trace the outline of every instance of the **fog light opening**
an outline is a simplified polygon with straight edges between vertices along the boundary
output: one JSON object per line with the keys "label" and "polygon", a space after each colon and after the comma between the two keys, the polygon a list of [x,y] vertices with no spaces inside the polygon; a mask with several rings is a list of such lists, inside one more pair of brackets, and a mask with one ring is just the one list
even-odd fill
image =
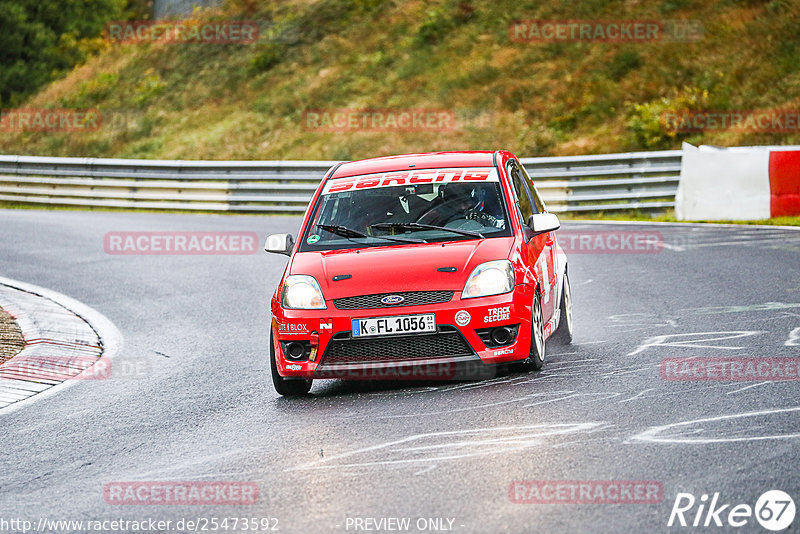
{"label": "fog light opening", "polygon": [[503,326],[492,329],[491,336],[492,341],[498,345],[504,345],[511,341],[512,337],[512,331],[509,327]]}
{"label": "fog light opening", "polygon": [[305,348],[303,344],[299,342],[289,342],[286,347],[286,354],[287,358],[294,360],[302,359],[305,355]]}

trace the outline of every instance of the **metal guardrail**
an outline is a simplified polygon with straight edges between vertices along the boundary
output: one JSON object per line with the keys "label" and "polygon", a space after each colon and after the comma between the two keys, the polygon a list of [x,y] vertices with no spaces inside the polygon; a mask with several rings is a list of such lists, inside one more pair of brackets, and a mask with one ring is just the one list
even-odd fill
{"label": "metal guardrail", "polygon": [[661,210],[674,206],[681,168],[682,150],[662,151],[560,157],[520,158],[551,212],[599,211],[632,209]]}
{"label": "metal guardrail", "polygon": [[[0,156],[0,201],[29,204],[137,209],[192,210],[286,214],[302,214],[321,179],[335,161],[186,161]],[[670,151],[521,159],[552,212],[566,212],[629,209],[661,209],[673,206],[681,167],[681,150]]]}

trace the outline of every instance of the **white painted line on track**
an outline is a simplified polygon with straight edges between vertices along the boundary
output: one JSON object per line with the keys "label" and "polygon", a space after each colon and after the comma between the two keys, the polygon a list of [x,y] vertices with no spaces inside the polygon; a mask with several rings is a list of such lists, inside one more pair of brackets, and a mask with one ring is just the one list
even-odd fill
{"label": "white painted line on track", "polygon": [[[668,424],[660,426],[654,426],[632,437],[629,442],[638,442],[680,444],[698,444],[703,445],[715,443],[738,442],[757,441],[800,438],[800,433],[789,430],[783,434],[777,434],[745,436],[738,435],[730,436],[723,435],[719,437],[698,437],[694,435],[699,431],[709,435],[706,429],[708,423],[714,424],[718,422],[754,418],[758,419],[777,414],[787,414],[800,411],[800,407],[792,407],[788,408],[772,409],[760,411],[730,414]],[[688,426],[690,430],[683,430]],[[671,430],[674,434],[668,434]],[[754,428],[759,429],[760,425]]]}
{"label": "white painted line on track", "polygon": [[[287,468],[286,471],[325,469],[340,469],[411,464],[421,464],[425,467],[439,464],[443,462],[518,451],[534,447],[553,446],[553,441],[575,434],[584,435],[592,433],[605,426],[606,422],[579,422],[577,423],[548,423],[529,425],[486,428],[472,428],[416,434],[385,442],[337,454],[318,460]],[[429,453],[420,455],[421,450]]]}

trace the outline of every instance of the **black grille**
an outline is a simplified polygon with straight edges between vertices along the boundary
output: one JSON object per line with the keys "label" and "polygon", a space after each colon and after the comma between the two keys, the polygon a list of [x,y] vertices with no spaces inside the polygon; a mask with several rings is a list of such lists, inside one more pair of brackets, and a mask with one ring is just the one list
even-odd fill
{"label": "black grille", "polygon": [[[442,303],[450,301],[453,295],[454,291],[415,291],[411,292],[383,293],[334,299],[334,304],[337,309],[347,310],[379,308],[389,308]],[[404,301],[398,304],[383,304],[380,299],[391,295],[396,295],[404,297]]]}
{"label": "black grille", "polygon": [[321,365],[369,362],[397,362],[424,359],[452,358],[476,355],[454,326],[440,326],[439,333],[429,334],[422,334],[370,339],[351,339],[349,333],[339,333],[331,340],[321,360]]}

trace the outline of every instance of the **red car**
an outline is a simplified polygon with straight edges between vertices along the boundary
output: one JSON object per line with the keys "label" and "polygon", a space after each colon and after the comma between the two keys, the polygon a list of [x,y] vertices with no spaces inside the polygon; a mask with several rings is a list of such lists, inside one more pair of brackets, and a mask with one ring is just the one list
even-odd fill
{"label": "red car", "polygon": [[316,191],[305,216],[297,244],[289,233],[269,235],[264,250],[291,256],[271,303],[272,316],[270,358],[273,384],[280,395],[308,394],[314,378],[371,379],[392,378],[452,378],[454,370],[467,366],[490,369],[499,363],[519,362],[529,369],[540,370],[545,360],[545,340],[555,333],[566,343],[572,342],[572,309],[566,256],[554,236],[561,223],[546,207],[521,162],[509,151],[477,151],[400,155],[338,164],[329,170]]}

